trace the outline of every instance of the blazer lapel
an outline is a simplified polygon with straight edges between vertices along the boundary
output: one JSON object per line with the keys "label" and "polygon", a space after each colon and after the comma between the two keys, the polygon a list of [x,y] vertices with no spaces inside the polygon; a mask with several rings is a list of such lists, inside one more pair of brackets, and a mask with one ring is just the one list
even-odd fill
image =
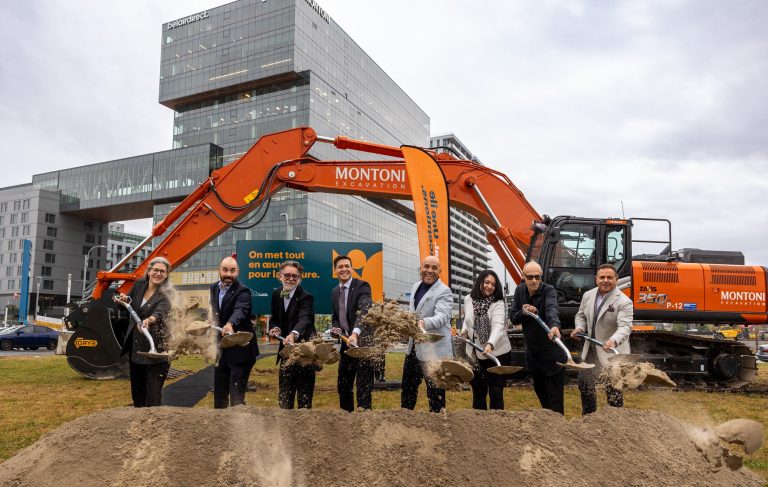
{"label": "blazer lapel", "polygon": [[[597,316],[595,323],[597,323],[605,312],[609,309],[616,300],[616,295],[617,289],[612,290],[604,299]],[[595,298],[598,297],[596,293]]]}

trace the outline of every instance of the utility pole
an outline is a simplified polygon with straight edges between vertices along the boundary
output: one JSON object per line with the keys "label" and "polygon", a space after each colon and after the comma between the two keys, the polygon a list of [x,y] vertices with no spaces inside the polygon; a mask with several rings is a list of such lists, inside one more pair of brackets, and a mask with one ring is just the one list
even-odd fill
{"label": "utility pole", "polygon": [[40,281],[40,277],[36,277],[36,300],[35,305],[34,322],[36,322],[38,317],[39,307],[39,303]]}
{"label": "utility pole", "polygon": [[66,304],[70,303],[71,294],[72,280],[72,274],[70,273],[68,274],[67,287],[67,293]]}
{"label": "utility pole", "polygon": [[91,251],[97,248],[108,248],[104,245],[97,245],[90,248],[84,256],[83,279],[83,283],[81,300],[85,299],[87,275],[88,262]]}

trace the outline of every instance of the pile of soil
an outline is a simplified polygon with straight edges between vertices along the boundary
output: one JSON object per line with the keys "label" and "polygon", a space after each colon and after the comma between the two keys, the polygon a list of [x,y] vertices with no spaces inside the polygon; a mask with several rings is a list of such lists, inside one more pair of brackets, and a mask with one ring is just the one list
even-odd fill
{"label": "pile of soil", "polygon": [[278,410],[242,406],[225,410],[163,408],[106,410],[73,421],[48,434],[0,466],[0,485],[13,487],[75,485],[79,487],[126,486],[230,485],[237,486],[416,486],[510,485],[575,486],[613,485],[645,486],[672,485],[686,486],[713,485],[761,486],[763,481],[747,469],[731,470],[708,449],[706,455],[691,438],[692,431],[704,436],[712,434],[658,412],[605,408],[584,418],[567,421],[560,415],[546,410],[524,411],[485,411],[461,410],[438,414],[400,410],[372,411],[349,413],[338,410]]}
{"label": "pile of soil", "polygon": [[310,341],[298,343],[294,346],[286,346],[283,350],[288,352],[288,357],[285,362],[285,366],[289,366],[297,364],[303,367],[314,366],[318,370],[322,370],[324,364],[332,364],[338,362],[340,358],[338,351],[330,344],[326,343],[320,338]]}
{"label": "pile of soil", "polygon": [[411,338],[419,338],[422,334],[418,326],[418,318],[416,314],[405,310],[394,300],[388,300],[383,302],[376,302],[372,303],[367,312],[361,321],[364,325],[372,327],[374,331],[374,336],[377,343],[389,343],[398,342],[404,339]]}
{"label": "pile of soil", "polygon": [[645,362],[638,362],[636,363],[617,363],[605,368],[603,372],[603,379],[609,383],[615,388],[621,390],[636,389],[641,385],[650,385],[675,387],[676,383],[664,372],[656,368],[653,364]]}

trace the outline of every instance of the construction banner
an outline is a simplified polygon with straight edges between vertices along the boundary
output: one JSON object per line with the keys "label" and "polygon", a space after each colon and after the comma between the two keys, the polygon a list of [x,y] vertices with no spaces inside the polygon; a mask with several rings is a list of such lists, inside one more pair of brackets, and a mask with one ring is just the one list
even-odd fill
{"label": "construction banner", "polygon": [[331,291],[338,283],[333,267],[333,259],[339,255],[345,255],[350,258],[352,265],[352,276],[370,283],[373,301],[381,301],[383,297],[383,252],[381,243],[359,242],[325,242],[294,240],[263,240],[257,241],[243,240],[236,243],[238,265],[240,269],[239,281],[251,289],[252,295],[252,313],[259,315],[270,314],[271,292],[280,285],[279,277],[279,264],[286,260],[294,260],[302,263],[303,269],[301,285],[314,297],[314,310],[316,314],[332,314]]}
{"label": "construction banner", "polygon": [[414,205],[419,243],[420,261],[431,254],[439,259],[442,271],[439,276],[443,282],[450,287],[450,263],[449,259],[450,251],[449,228],[449,200],[444,176],[438,164],[431,156],[421,149],[407,146],[401,147],[404,157]]}

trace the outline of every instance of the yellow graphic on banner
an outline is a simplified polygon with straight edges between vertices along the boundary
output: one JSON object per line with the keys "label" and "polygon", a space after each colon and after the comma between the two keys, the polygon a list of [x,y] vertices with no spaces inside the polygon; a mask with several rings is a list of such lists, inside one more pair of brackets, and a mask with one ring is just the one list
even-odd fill
{"label": "yellow graphic on banner", "polygon": [[[363,251],[356,249],[345,253],[351,259],[352,269],[352,277],[363,280],[369,283],[371,289],[373,301],[383,301],[383,252],[381,251],[367,257]],[[336,250],[332,250],[332,254],[331,263],[339,254]],[[332,277],[337,278],[336,274],[334,269]]]}
{"label": "yellow graphic on banner", "polygon": [[74,344],[76,348],[85,347],[87,347],[92,348],[97,347],[98,343],[97,340],[91,339],[85,339],[81,337],[79,337],[75,340]]}

